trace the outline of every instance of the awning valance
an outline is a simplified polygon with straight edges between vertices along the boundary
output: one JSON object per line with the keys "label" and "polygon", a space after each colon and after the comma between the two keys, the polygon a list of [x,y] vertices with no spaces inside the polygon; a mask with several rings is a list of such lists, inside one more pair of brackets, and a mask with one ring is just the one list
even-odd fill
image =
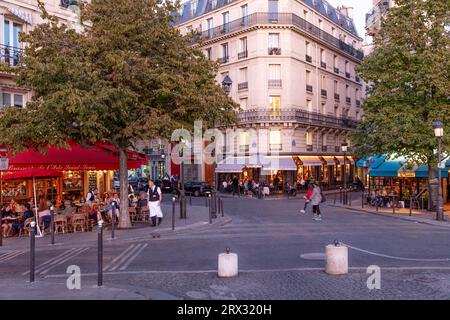
{"label": "awning valance", "polygon": [[334,157],[330,156],[323,156],[323,158],[327,164],[328,165],[332,166],[336,165],[336,161]]}
{"label": "awning valance", "polygon": [[244,165],[240,164],[218,164],[216,168],[216,173],[241,173],[244,168]]}
{"label": "awning valance", "polygon": [[[415,172],[415,177],[418,178],[428,178],[429,176],[429,169],[428,165],[422,165],[418,167]],[[442,178],[448,178],[448,172],[450,168],[449,167],[445,167],[447,168],[441,169],[441,172]],[[438,177],[438,169],[436,169],[435,172],[436,177]]]}
{"label": "awning valance", "polygon": [[400,169],[403,165],[405,161],[397,160],[393,160],[391,161],[386,161],[378,167],[374,169],[371,170],[369,174],[372,177],[398,177],[398,173]]}
{"label": "awning valance", "polygon": [[323,164],[319,157],[303,156],[299,158],[302,162],[304,167],[305,166],[313,166],[311,167],[318,166],[322,166]]}
{"label": "awning valance", "polygon": [[297,171],[297,166],[292,157],[265,157],[263,163],[263,170],[266,171],[272,170],[289,171]]}
{"label": "awning valance", "polygon": [[[336,157],[336,158],[338,161],[340,165],[344,165],[344,157]],[[355,163],[353,159],[350,157],[345,157],[347,158],[347,162],[351,164],[354,164]]]}

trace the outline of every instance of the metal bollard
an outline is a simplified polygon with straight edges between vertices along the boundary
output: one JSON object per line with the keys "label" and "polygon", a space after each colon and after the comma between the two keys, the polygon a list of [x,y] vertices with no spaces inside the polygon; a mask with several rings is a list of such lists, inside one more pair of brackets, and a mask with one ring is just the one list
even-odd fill
{"label": "metal bollard", "polygon": [[207,200],[209,203],[209,224],[212,224],[212,218],[211,203],[211,197],[210,194],[207,198]]}
{"label": "metal bollard", "polygon": [[395,197],[393,197],[392,206],[393,210],[393,214],[397,213],[395,211],[395,205],[396,207],[395,201]]}
{"label": "metal bollard", "polygon": [[174,232],[175,228],[175,206],[176,198],[174,195],[172,198],[172,229]]}
{"label": "metal bollard", "polygon": [[209,204],[208,201],[209,194],[208,197],[206,194],[205,197],[205,207],[208,207]]}
{"label": "metal bollard", "polygon": [[339,200],[341,204],[343,203],[342,188],[340,188],[339,191]]}
{"label": "metal bollard", "polygon": [[51,244],[54,245],[55,243],[55,231],[54,214],[54,208],[52,205],[50,209],[51,217],[51,221],[50,225],[51,229]]}
{"label": "metal bollard", "polygon": [[376,202],[376,211],[378,212],[379,211],[378,200],[374,201]]}
{"label": "metal bollard", "polygon": [[361,201],[362,199],[361,205],[362,203],[362,208],[364,208],[364,191],[362,194],[362,198]]}
{"label": "metal bollard", "polygon": [[192,192],[190,192],[189,195],[189,201],[191,207],[192,205]]}
{"label": "metal bollard", "polygon": [[337,192],[334,192],[334,204],[336,204],[337,198]]}
{"label": "metal bollard", "polygon": [[111,229],[111,239],[114,239],[115,237],[115,215],[116,217],[115,210],[116,202],[113,202],[112,205],[112,211],[111,222],[112,220]]}
{"label": "metal bollard", "polygon": [[103,222],[101,219],[98,223],[98,285],[99,287],[103,285]]}
{"label": "metal bollard", "polygon": [[30,282],[34,282],[35,280],[35,241],[36,227],[36,223],[37,222],[33,221],[30,224]]}
{"label": "metal bollard", "polygon": [[348,204],[351,208],[352,204],[352,197],[350,192],[350,197],[348,199]]}
{"label": "metal bollard", "polygon": [[409,212],[409,216],[412,216],[412,198],[410,198]]}
{"label": "metal bollard", "polygon": [[217,207],[216,205],[217,211],[217,215],[220,215],[221,213],[221,205],[220,207],[221,199],[219,195],[217,198]]}
{"label": "metal bollard", "polygon": [[221,199],[221,205],[220,203],[221,209],[222,217],[224,217],[224,210],[223,199]]}

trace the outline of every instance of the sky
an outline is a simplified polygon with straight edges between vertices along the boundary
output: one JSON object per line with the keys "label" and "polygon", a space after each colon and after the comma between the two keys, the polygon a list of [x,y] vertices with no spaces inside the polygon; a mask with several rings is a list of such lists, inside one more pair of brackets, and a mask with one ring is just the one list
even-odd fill
{"label": "sky", "polygon": [[354,9],[353,13],[353,17],[359,36],[364,39],[365,31],[365,16],[367,12],[369,12],[372,7],[372,0],[326,0],[335,7],[343,5],[347,7],[353,7]]}

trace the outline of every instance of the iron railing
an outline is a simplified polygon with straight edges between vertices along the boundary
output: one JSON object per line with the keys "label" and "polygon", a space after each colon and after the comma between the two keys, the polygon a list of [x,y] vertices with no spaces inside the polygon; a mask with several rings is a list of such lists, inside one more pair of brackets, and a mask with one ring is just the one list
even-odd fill
{"label": "iron railing", "polygon": [[327,97],[327,90],[322,89],[321,91],[321,95],[324,97]]}
{"label": "iron railing", "polygon": [[291,122],[326,127],[333,127],[351,129],[356,128],[359,122],[355,120],[344,117],[338,117],[311,112],[299,109],[290,109],[276,110],[276,111],[269,109],[257,109],[253,110],[248,110],[236,113],[239,124],[270,122]]}
{"label": "iron railing", "polygon": [[11,66],[16,66],[20,63],[23,52],[24,51],[20,48],[4,45],[0,45],[0,58],[1,62],[9,64]]}
{"label": "iron railing", "polygon": [[230,33],[242,30],[257,25],[292,25],[326,42],[336,48],[360,60],[364,59],[364,53],[343,41],[324,31],[295,14],[291,13],[269,13],[259,12],[234,20],[222,25],[203,31],[198,31],[197,36],[193,41],[204,40],[210,40],[224,35]]}
{"label": "iron railing", "polygon": [[321,62],[321,67],[325,69],[326,69],[327,65],[326,62]]}
{"label": "iron railing", "polygon": [[335,99],[338,103],[340,100],[340,95],[335,93],[334,96]]}
{"label": "iron railing", "polygon": [[313,92],[313,86],[311,85],[306,85],[306,91],[309,92]]}
{"label": "iron railing", "polygon": [[338,69],[340,68],[334,67],[334,72],[338,74],[339,74],[340,70]]}
{"label": "iron railing", "polygon": [[239,83],[238,86],[238,90],[244,90],[248,89],[248,82],[242,82],[244,83]]}
{"label": "iron railing", "polygon": [[243,59],[248,57],[248,52],[247,50],[239,53],[238,52],[238,57],[239,61],[241,59]]}
{"label": "iron railing", "polygon": [[269,79],[268,82],[268,87],[271,88],[281,88],[282,86],[282,80],[277,80]]}

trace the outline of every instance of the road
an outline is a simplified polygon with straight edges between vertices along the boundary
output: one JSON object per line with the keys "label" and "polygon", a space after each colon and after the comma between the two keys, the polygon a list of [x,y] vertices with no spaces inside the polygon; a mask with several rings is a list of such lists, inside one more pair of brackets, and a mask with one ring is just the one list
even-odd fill
{"label": "road", "polygon": [[[281,200],[229,199],[225,200],[226,215],[232,217],[232,222],[226,225],[187,231],[176,235],[168,235],[155,240],[150,237],[138,237],[134,239],[105,241],[104,270],[104,285],[124,288],[145,293],[149,290],[155,290],[161,294],[147,298],[169,297],[188,299],[424,299],[450,299],[450,240],[448,228],[421,224],[338,208],[324,204],[323,209],[323,220],[319,222],[312,220],[312,213],[300,214],[299,210],[303,203],[300,199]],[[75,241],[66,241],[60,246],[39,248],[36,260],[36,276],[39,282],[58,284],[63,291],[68,276],[65,271],[70,264],[79,266],[83,275],[81,283],[87,287],[96,283],[97,261],[96,241],[85,241],[80,245]],[[0,250],[0,283],[9,279],[26,282],[28,277],[29,263],[27,250],[13,250],[5,248]],[[336,239],[354,248],[349,250],[350,275],[335,277],[324,273],[323,248]],[[217,255],[228,247],[239,256],[240,276],[233,279],[220,279],[216,277]],[[381,267],[381,290],[369,290],[366,283],[368,278],[367,267],[373,265]],[[194,199],[194,202],[202,203],[203,199]],[[23,297],[28,297],[24,290]],[[73,237],[83,237],[79,234]]]}

